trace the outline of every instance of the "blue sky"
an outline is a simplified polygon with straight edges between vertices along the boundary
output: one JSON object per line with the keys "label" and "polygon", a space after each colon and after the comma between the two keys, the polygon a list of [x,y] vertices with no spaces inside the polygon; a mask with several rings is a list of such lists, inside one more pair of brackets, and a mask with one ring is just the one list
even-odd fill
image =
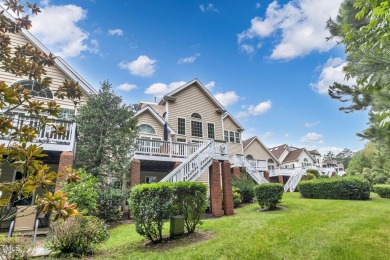
{"label": "blue sky", "polygon": [[[273,146],[284,143],[311,149],[315,148],[324,153],[330,150],[337,153],[345,147],[355,150],[361,149],[365,144],[354,134],[366,128],[367,113],[361,112],[346,115],[338,110],[340,103],[331,99],[327,94],[327,88],[332,82],[345,80],[342,70],[344,63],[343,47],[337,46],[334,41],[326,41],[325,20],[336,15],[341,0],[251,1],[114,1],[85,0],[79,1],[53,1],[41,1],[44,12],[34,19],[32,33],[56,54],[61,56],[97,89],[104,80],[109,80],[118,94],[128,103],[136,103],[141,100],[152,101],[185,82],[198,78],[225,106],[242,124],[246,130],[244,137],[259,136],[266,145]],[[345,84],[353,84],[353,80],[348,80]]]}

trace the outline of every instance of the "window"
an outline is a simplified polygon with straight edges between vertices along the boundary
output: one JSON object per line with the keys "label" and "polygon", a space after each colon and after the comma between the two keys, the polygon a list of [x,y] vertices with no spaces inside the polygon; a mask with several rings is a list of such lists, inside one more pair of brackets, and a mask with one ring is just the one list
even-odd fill
{"label": "window", "polygon": [[246,156],[246,159],[251,160],[253,160],[253,156],[249,154]]}
{"label": "window", "polygon": [[179,142],[186,143],[186,139],[182,138],[177,138],[177,142]]}
{"label": "window", "polygon": [[157,177],[155,176],[146,176],[145,179],[145,183],[149,183],[147,184],[157,182]]}
{"label": "window", "polygon": [[235,139],[234,135],[234,132],[230,131],[229,134],[229,142],[234,143],[234,137]]}
{"label": "window", "polygon": [[22,80],[13,84],[12,86],[14,86],[17,84],[18,84],[23,87],[23,88],[31,91],[31,95],[37,97],[52,99],[53,99],[53,95],[51,90],[47,87],[40,87],[38,82],[29,80]]}
{"label": "window", "polygon": [[240,143],[240,133],[239,132],[235,132],[235,141],[236,143]]}
{"label": "window", "polygon": [[67,120],[71,120],[75,119],[75,110],[72,109],[60,108],[60,111],[58,115],[58,119]]}
{"label": "window", "polygon": [[191,132],[192,136],[199,137],[203,137],[202,130],[202,122],[200,121],[191,121]]}
{"label": "window", "polygon": [[140,133],[152,134],[156,134],[156,132],[154,128],[150,125],[146,124],[143,124],[138,127]]}
{"label": "window", "polygon": [[270,158],[271,159],[268,159],[267,163],[273,164],[274,162],[274,160]]}
{"label": "window", "polygon": [[214,124],[212,123],[208,123],[208,138],[213,139],[215,139],[215,135]]}
{"label": "window", "polygon": [[201,115],[198,113],[193,113],[191,116],[191,118],[198,119],[202,119]]}
{"label": "window", "polygon": [[183,118],[178,118],[178,124],[177,128],[178,130],[178,134],[183,135],[185,135],[185,119]]}
{"label": "window", "polygon": [[224,141],[227,142],[229,141],[229,132],[228,131],[224,131]]}

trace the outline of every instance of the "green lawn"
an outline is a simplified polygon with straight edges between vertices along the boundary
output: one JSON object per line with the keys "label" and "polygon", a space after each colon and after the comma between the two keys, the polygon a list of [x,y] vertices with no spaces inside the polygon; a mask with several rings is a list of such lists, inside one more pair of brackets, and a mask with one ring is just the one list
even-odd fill
{"label": "green lawn", "polygon": [[[285,193],[282,203],[288,209],[271,212],[256,212],[260,207],[256,204],[251,204],[237,209],[234,216],[205,220],[201,228],[201,233],[212,235],[209,240],[195,243],[178,242],[177,246],[170,249],[164,250],[144,246],[145,239],[136,233],[134,225],[122,225],[110,231],[111,238],[100,246],[97,258],[138,259],[298,259],[388,259],[390,255],[390,199],[379,198],[376,194],[372,194],[372,199],[368,201],[345,201],[300,199],[298,193]],[[168,225],[164,230],[168,234]]]}

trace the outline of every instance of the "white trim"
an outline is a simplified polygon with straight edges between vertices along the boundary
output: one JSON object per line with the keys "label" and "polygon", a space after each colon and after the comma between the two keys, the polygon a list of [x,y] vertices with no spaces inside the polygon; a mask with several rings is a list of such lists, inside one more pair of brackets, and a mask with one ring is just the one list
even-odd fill
{"label": "white trim", "polygon": [[139,131],[140,134],[145,134],[154,135],[158,135],[158,133],[156,129],[157,128],[155,128],[151,125],[146,123],[142,123],[136,126],[138,127],[138,128],[143,125],[146,125],[151,127],[151,129],[152,127],[155,133],[151,134],[153,133],[147,133]]}
{"label": "white trim", "polygon": [[223,115],[223,119],[227,118],[225,117],[230,117],[230,118],[236,125],[237,126],[242,130],[240,131],[244,131],[245,130],[241,124],[228,112],[227,112]]}
{"label": "white trim", "polygon": [[[176,116],[178,117],[176,117],[177,131],[177,135],[184,136],[186,136],[186,131],[187,133],[186,129],[187,125],[187,121],[185,117]],[[178,121],[179,117],[180,119],[184,119],[185,123],[184,121],[185,125],[184,126],[184,131],[185,133],[183,134],[179,133],[179,125]]]}
{"label": "white trim", "polygon": [[279,161],[272,153],[261,141],[256,135],[255,138],[251,139],[253,140],[251,141],[244,147],[243,146],[243,150],[247,150],[245,149],[248,148],[256,139],[259,143],[267,152],[274,160],[274,164],[275,162],[280,165],[282,164]]}
{"label": "white trim", "polygon": [[[215,123],[213,122],[206,122],[207,126],[207,139],[212,139],[216,140],[215,125]],[[209,133],[208,124],[212,124],[214,127],[213,126],[214,132],[214,138],[210,138],[209,135]]]}
{"label": "white trim", "polygon": [[[133,116],[136,117],[137,117],[146,111],[149,111],[157,120],[157,121],[161,123],[161,125],[164,125],[165,123],[164,119],[159,115],[148,105],[137,111],[137,113]],[[168,126],[168,130],[170,131],[171,135],[176,135],[176,132],[170,127],[168,123],[167,122]]]}
{"label": "white trim", "polygon": [[[204,136],[203,129],[204,131],[203,126],[204,128],[203,121],[198,119],[198,120],[191,118],[190,132],[190,136],[192,137],[199,138],[203,138],[207,139]],[[195,136],[193,135],[192,126],[192,122],[197,122],[202,124],[201,127],[201,132],[202,136]]]}

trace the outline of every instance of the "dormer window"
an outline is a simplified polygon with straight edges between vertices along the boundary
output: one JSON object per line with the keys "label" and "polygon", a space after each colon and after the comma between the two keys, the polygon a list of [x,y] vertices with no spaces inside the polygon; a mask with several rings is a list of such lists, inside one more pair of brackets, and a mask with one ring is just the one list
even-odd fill
{"label": "dormer window", "polygon": [[49,99],[53,99],[53,94],[51,90],[47,87],[40,87],[38,82],[29,80],[22,80],[13,84],[12,86],[14,86],[17,84],[18,84],[23,87],[23,88],[31,91],[31,95],[35,97],[45,98]]}
{"label": "dormer window", "polygon": [[154,135],[156,134],[156,130],[150,125],[146,124],[143,124],[138,127],[140,133],[150,134],[154,134]]}

